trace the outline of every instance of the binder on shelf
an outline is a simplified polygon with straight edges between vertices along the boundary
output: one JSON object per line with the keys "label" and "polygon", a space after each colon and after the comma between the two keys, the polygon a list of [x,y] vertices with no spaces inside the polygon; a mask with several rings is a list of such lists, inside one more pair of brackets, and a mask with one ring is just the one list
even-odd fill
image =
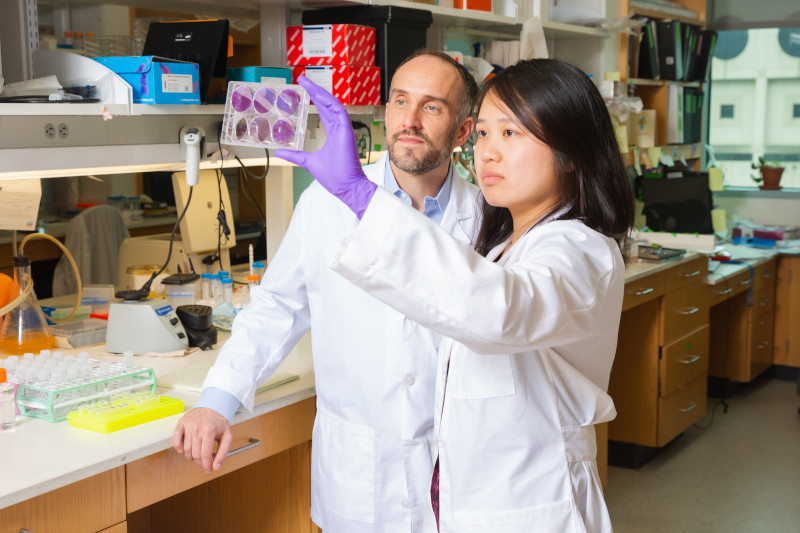
{"label": "binder on shelf", "polygon": [[682,79],[688,81],[694,80],[691,76],[696,68],[697,56],[697,48],[699,32],[699,28],[688,24],[683,24],[683,67],[684,70]]}
{"label": "binder on shelf", "polygon": [[705,81],[708,77],[710,71],[711,59],[713,57],[718,35],[715,30],[703,30],[699,32],[698,39],[696,64],[693,71],[690,75],[690,80]]}
{"label": "binder on shelf", "polygon": [[678,21],[658,21],[656,24],[656,30],[658,53],[658,60],[661,78],[665,80],[683,80],[683,45],[682,24]]}
{"label": "binder on shelf", "polygon": [[641,46],[641,42],[644,36],[642,32],[642,28],[634,28],[628,38],[628,79],[639,77],[639,55]]}
{"label": "binder on shelf", "polygon": [[649,21],[643,26],[638,59],[638,77],[657,80],[661,77],[659,65],[659,56],[656,21]]}
{"label": "binder on shelf", "polygon": [[684,87],[678,84],[672,83],[668,83],[668,89],[667,112],[667,135],[666,144],[682,144],[684,141],[684,116],[683,111],[684,103],[683,92]]}

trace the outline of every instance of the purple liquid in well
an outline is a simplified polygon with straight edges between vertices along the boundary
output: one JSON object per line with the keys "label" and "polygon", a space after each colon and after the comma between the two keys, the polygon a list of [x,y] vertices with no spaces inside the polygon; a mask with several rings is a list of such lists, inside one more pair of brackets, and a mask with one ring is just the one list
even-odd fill
{"label": "purple liquid in well", "polygon": [[243,112],[249,109],[253,95],[252,91],[247,86],[237,86],[234,90],[231,96],[231,105],[233,109],[239,112]]}
{"label": "purple liquid in well", "polygon": [[295,131],[293,126],[288,120],[280,119],[274,123],[272,130],[272,136],[274,141],[279,144],[286,145],[290,143],[293,140]]}
{"label": "purple liquid in well", "polygon": [[245,138],[247,134],[248,130],[248,126],[247,121],[243,116],[236,121],[234,128],[234,135],[237,140],[241,140]]}
{"label": "purple liquid in well", "polygon": [[256,91],[253,102],[253,106],[256,112],[261,113],[266,113],[271,110],[275,102],[275,93],[270,89],[266,87],[262,87]]}
{"label": "purple liquid in well", "polygon": [[251,139],[260,143],[265,143],[269,141],[270,129],[270,122],[264,117],[256,117],[250,121],[249,131]]}
{"label": "purple liquid in well", "polygon": [[277,102],[277,106],[279,111],[286,115],[290,115],[296,111],[301,98],[299,94],[293,90],[289,89],[285,89],[278,95]]}

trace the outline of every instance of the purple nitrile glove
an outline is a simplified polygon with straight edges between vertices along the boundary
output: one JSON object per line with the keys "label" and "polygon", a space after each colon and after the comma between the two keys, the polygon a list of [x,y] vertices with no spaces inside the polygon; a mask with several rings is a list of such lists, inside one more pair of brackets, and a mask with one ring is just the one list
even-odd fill
{"label": "purple nitrile glove", "polygon": [[322,186],[342,201],[361,219],[378,186],[367,179],[359,161],[355,135],[345,108],[333,95],[301,75],[298,79],[298,83],[307,90],[317,109],[326,134],[326,140],[322,148],[315,152],[290,151],[281,149],[275,150],[274,155],[305,168]]}

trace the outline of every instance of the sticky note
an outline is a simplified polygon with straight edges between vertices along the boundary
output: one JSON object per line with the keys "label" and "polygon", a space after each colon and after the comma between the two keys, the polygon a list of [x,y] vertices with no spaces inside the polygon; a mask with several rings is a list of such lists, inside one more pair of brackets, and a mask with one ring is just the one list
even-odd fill
{"label": "sticky note", "polygon": [[717,167],[711,167],[708,169],[709,175],[709,189],[712,191],[723,191],[723,178],[724,178],[722,169]]}
{"label": "sticky note", "polygon": [[711,211],[712,223],[713,229],[715,233],[727,233],[726,218],[726,210],[724,209],[716,208]]}
{"label": "sticky note", "polygon": [[620,81],[620,73],[617,71],[614,71],[610,72],[605,72],[604,75],[604,79],[608,81]]}

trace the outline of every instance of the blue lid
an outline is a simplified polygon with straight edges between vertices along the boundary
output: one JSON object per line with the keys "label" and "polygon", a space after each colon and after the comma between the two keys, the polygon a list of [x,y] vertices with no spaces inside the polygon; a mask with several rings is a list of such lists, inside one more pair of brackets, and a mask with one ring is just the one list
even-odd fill
{"label": "blue lid", "polygon": [[264,263],[261,261],[255,261],[253,264],[254,267],[263,268],[265,267]]}
{"label": "blue lid", "polygon": [[209,278],[213,280],[220,279],[220,276],[216,274],[208,274]]}
{"label": "blue lid", "polygon": [[222,278],[230,278],[230,274],[228,271],[220,270],[219,272],[218,270],[218,275]]}
{"label": "blue lid", "polygon": [[220,281],[224,284],[232,284],[233,282],[234,281],[230,278],[224,278]]}
{"label": "blue lid", "polygon": [[208,273],[202,273],[201,275],[201,279],[213,279],[213,275]]}

